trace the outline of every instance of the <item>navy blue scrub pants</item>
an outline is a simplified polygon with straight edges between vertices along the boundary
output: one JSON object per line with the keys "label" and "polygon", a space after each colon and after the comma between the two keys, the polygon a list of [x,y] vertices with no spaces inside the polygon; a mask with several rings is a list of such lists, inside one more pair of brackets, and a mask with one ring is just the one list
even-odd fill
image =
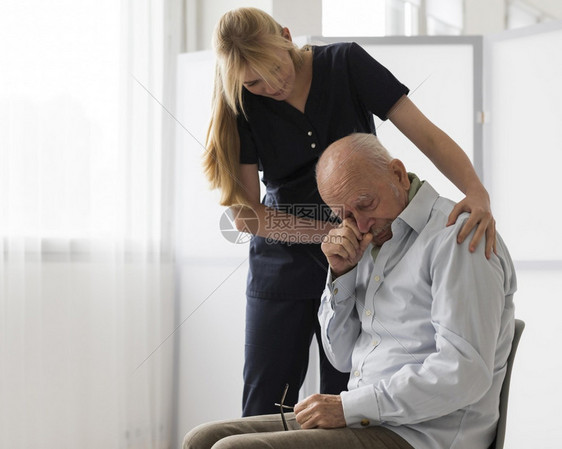
{"label": "navy blue scrub pants", "polygon": [[349,374],[337,371],[327,359],[323,350],[317,316],[320,298],[305,300],[274,300],[257,298],[248,296],[246,308],[245,351],[243,405],[243,416],[251,416],[276,413],[280,410],[274,404],[280,401],[285,385],[289,383],[289,389],[284,403],[292,406],[298,402],[298,394],[307,372],[310,346],[313,336],[317,337],[320,353],[320,393],[337,394],[347,389]]}

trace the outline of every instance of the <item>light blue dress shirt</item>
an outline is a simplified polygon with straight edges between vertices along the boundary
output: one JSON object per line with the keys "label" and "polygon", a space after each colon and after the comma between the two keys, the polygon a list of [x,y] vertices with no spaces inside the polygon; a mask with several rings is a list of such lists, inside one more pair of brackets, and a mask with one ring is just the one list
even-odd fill
{"label": "light blue dress shirt", "polygon": [[426,181],[408,205],[392,224],[393,238],[383,244],[374,262],[368,247],[356,268],[334,280],[329,274],[319,313],[323,344],[328,357],[338,370],[351,372],[347,391],[341,394],[345,417],[348,427],[382,425],[399,434],[417,449],[455,448],[486,449],[492,442],[498,417],[499,397],[514,330],[514,314],[513,295],[516,289],[515,271],[509,254],[501,238],[497,237],[497,254],[487,260],[484,255],[484,243],[479,244],[475,254],[468,251],[469,238],[462,244],[457,243],[457,234],[469,215],[464,214],[450,227],[445,226],[454,203],[440,196]]}

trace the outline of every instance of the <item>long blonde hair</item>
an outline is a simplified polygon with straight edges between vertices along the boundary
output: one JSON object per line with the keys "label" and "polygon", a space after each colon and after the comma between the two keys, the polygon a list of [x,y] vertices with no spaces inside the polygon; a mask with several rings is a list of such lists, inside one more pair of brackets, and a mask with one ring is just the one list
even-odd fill
{"label": "long blonde hair", "polygon": [[212,188],[220,188],[222,205],[249,204],[239,179],[240,163],[240,141],[237,125],[237,116],[245,113],[242,99],[243,85],[246,68],[251,68],[262,77],[267,84],[280,87],[280,83],[272,69],[279,64],[275,49],[288,50],[297,71],[303,63],[302,51],[282,35],[283,28],[268,14],[256,8],[238,8],[223,15],[216,26],[213,38],[213,46],[217,57],[211,115],[206,141],[206,149],[203,160],[203,168]]}

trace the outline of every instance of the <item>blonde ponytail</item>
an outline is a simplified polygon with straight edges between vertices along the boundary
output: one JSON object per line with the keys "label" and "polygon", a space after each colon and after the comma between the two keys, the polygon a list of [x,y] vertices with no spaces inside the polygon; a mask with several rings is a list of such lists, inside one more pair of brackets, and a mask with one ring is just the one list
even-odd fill
{"label": "blonde ponytail", "polygon": [[203,168],[212,189],[219,189],[221,194],[220,205],[229,206],[236,204],[246,204],[247,201],[243,191],[243,187],[239,180],[240,162],[240,141],[237,126],[236,113],[230,108],[221,92],[220,79],[215,78],[215,91],[213,97],[212,114],[206,140],[206,151],[203,158]]}
{"label": "blonde ponytail", "polygon": [[[288,50],[296,69],[300,68],[304,60],[302,53],[293,43],[282,35],[283,28],[268,14],[256,8],[239,8],[223,14],[217,25],[213,37],[213,45],[217,58],[214,89],[212,103],[212,114],[206,140],[206,150],[203,160],[203,168],[212,188],[218,188],[221,192],[220,204],[228,206],[235,204],[249,204],[239,178],[240,168],[240,139],[237,126],[237,114],[244,114],[244,106],[242,100],[243,80],[246,69],[250,67],[265,78],[272,77],[271,70],[278,62],[274,49]],[[270,83],[275,84],[276,79],[271,79]]]}

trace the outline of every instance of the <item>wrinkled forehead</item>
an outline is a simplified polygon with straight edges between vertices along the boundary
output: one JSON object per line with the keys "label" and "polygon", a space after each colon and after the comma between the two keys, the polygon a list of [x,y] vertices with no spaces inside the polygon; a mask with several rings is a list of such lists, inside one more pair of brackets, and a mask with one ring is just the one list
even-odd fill
{"label": "wrinkled forehead", "polygon": [[327,204],[336,204],[345,205],[348,207],[362,201],[371,195],[370,187],[363,176],[358,171],[341,169],[336,166],[332,166],[333,171],[326,172],[320,177],[318,186],[320,194]]}
{"label": "wrinkled forehead", "polygon": [[318,182],[319,193],[328,205],[335,204],[343,205],[347,208],[353,208],[364,205],[380,197],[384,185],[390,181],[386,172],[374,168],[367,163],[358,163],[340,164],[327,164],[319,171]]}

